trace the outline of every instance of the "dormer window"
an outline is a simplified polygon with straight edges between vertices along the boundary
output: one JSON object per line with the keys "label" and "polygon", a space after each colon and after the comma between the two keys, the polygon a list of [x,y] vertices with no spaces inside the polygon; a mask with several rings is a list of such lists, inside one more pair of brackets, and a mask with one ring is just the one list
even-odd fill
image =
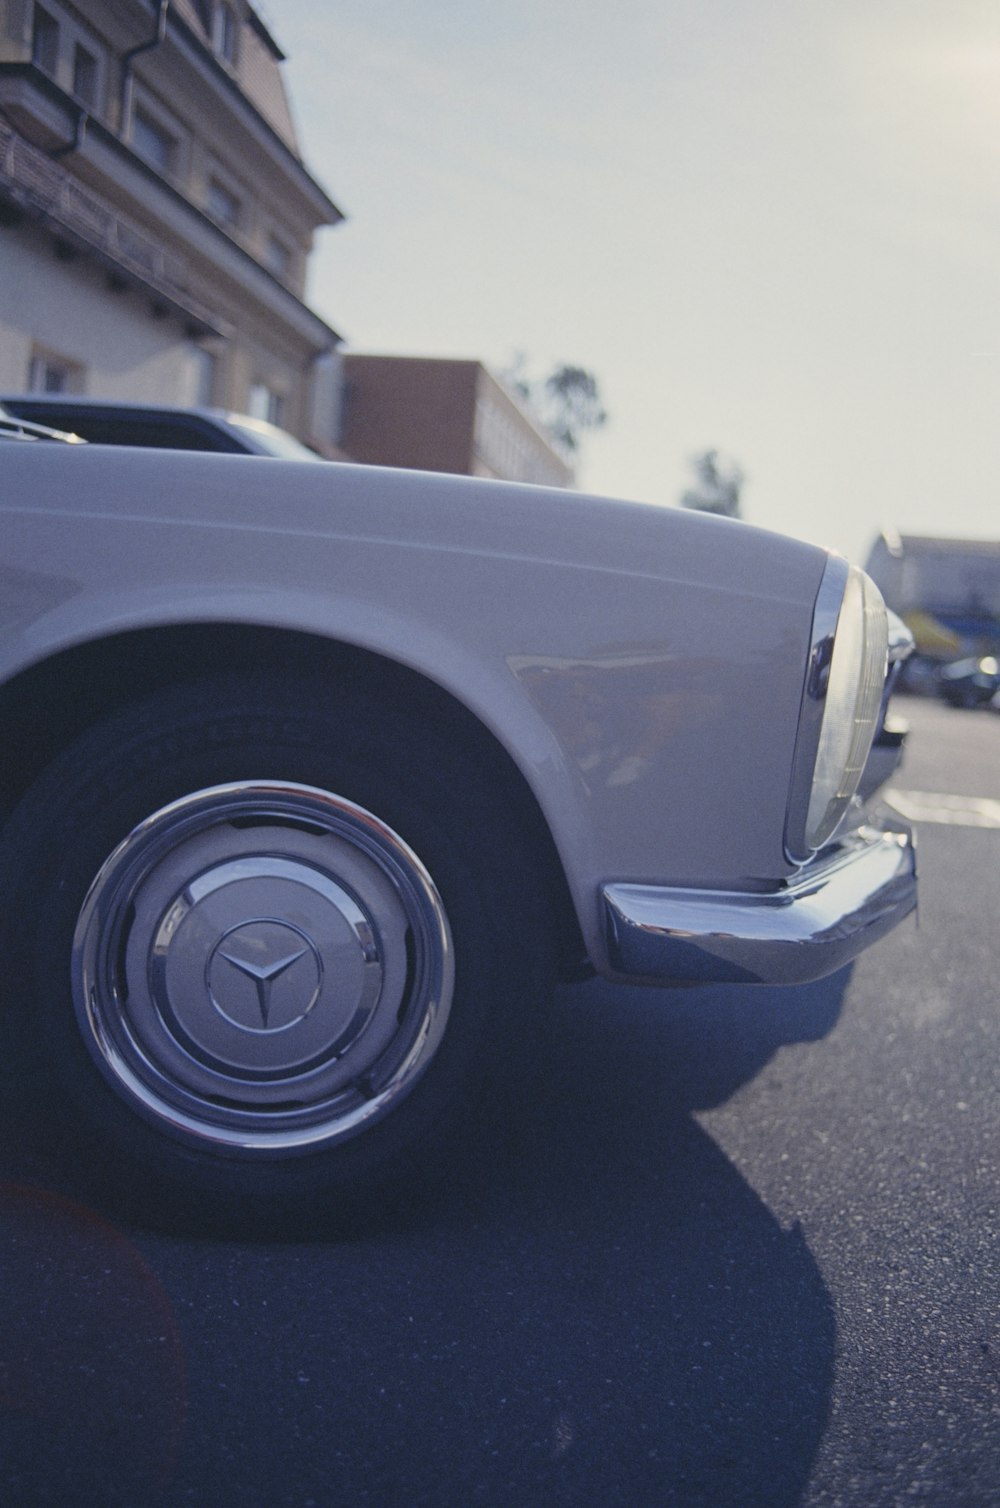
{"label": "dormer window", "polygon": [[237,21],[236,14],[232,6],[224,1],[216,5],[213,20],[213,43],[220,57],[230,65],[235,67],[237,47]]}

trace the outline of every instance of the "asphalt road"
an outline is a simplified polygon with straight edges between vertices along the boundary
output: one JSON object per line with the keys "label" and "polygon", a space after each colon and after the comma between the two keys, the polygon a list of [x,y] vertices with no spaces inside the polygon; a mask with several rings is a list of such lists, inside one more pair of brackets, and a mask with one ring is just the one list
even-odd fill
{"label": "asphalt road", "polygon": [[[0,1162],[0,1503],[315,1508],[583,1505],[852,1508],[912,1504],[959,1508],[1000,1504],[1000,1220],[997,963],[1000,934],[1000,826],[981,825],[1000,796],[1000,717],[906,702],[915,732],[897,787],[931,819],[920,821],[921,916],[832,980],[796,991],[632,991],[594,982],[559,992],[545,1061],[510,1127],[465,1145],[456,1179],[432,1201],[367,1229],[252,1244],[115,1222],[67,1181],[7,1070]],[[927,802],[928,793],[988,799],[985,805]]]}

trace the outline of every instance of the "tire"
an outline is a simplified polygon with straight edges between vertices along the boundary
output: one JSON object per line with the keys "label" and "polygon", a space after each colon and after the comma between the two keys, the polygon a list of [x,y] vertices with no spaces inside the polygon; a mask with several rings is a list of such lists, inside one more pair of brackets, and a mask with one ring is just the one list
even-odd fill
{"label": "tire", "polygon": [[90,730],[49,768],[16,811],[5,838],[2,869],[14,916],[29,920],[14,946],[56,1092],[53,1099],[83,1156],[113,1167],[116,1187],[134,1190],[150,1178],[195,1206],[225,1216],[317,1209],[317,1200],[370,1203],[448,1160],[447,1132],[516,1039],[515,1014],[552,979],[543,904],[525,890],[531,851],[480,768],[415,711],[381,706],[373,696],[308,678],[295,681],[264,674],[194,683],[135,704]]}

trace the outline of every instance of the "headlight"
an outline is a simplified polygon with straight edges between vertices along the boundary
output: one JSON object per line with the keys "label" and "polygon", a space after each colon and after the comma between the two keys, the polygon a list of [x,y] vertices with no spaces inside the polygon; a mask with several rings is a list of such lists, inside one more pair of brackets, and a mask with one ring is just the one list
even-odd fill
{"label": "headlight", "polygon": [[857,788],[877,728],[887,664],[887,611],[877,587],[866,574],[836,557],[831,557],[821,585],[814,614],[812,647],[800,720],[786,838],[789,855],[799,862],[826,843],[834,833]]}

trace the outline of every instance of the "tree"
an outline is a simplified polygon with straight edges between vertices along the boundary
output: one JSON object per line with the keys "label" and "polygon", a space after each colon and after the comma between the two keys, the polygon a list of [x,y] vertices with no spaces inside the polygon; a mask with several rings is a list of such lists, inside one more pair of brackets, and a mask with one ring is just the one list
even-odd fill
{"label": "tree", "polygon": [[681,502],[683,507],[732,518],[741,518],[741,493],[745,477],[738,464],[721,462],[717,449],[710,449],[692,458],[691,464],[695,472],[696,484],[682,494]]}
{"label": "tree", "polygon": [[578,451],[583,433],[604,426],[608,417],[602,402],[597,379],[588,369],[570,364],[557,365],[548,376],[541,380],[531,378],[527,373],[525,356],[518,352],[503,377],[508,387],[522,399],[541,425],[548,431],[559,446],[572,455]]}
{"label": "tree", "polygon": [[607,422],[607,415],[601,401],[597,380],[593,374],[580,366],[563,365],[555,368],[545,380],[546,426],[560,443],[573,453],[579,448],[581,433],[601,427]]}

